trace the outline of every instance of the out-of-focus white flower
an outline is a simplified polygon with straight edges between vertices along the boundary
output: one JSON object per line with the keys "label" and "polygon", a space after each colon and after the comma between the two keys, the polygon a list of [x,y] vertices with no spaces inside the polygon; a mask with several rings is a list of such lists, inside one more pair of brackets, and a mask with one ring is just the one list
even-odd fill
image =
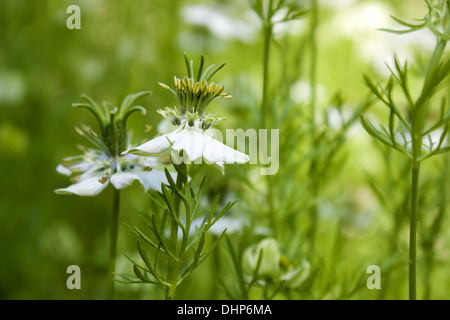
{"label": "out-of-focus white flower", "polygon": [[425,29],[410,33],[399,35],[380,30],[380,28],[391,29],[401,29],[398,25],[391,17],[393,10],[388,4],[377,1],[370,1],[349,6],[344,10],[337,10],[332,21],[325,27],[324,31],[336,36],[329,39],[344,37],[353,41],[355,46],[355,53],[360,55],[365,61],[373,63],[379,72],[384,75],[388,75],[389,71],[385,63],[391,61],[395,52],[400,58],[409,60],[413,58],[414,50],[411,49],[419,46],[426,49],[432,50],[435,45],[435,37],[430,30]]}
{"label": "out-of-focus white flower", "polygon": [[280,278],[280,280],[285,281],[285,282],[288,287],[293,289],[298,287],[309,277],[311,270],[311,266],[308,260],[304,259],[303,260],[300,265],[294,268],[295,267],[290,267]]}
{"label": "out-of-focus white flower", "polygon": [[[290,88],[289,95],[292,101],[296,103],[309,103],[311,99],[312,93],[312,88],[309,82],[302,80],[298,80],[292,84]],[[326,87],[320,84],[317,84],[316,89],[316,97],[318,105],[327,103],[326,102],[327,91]]]}
{"label": "out-of-focus white flower", "polygon": [[237,39],[246,42],[253,40],[257,36],[258,29],[253,25],[236,18],[232,18],[221,12],[210,7],[199,5],[189,5],[182,8],[182,16],[185,21],[193,25],[202,26],[208,29],[214,35],[222,39]]}
{"label": "out-of-focus white flower", "polygon": [[[444,146],[448,145],[447,144],[447,135],[443,137],[442,144],[441,141],[441,137],[444,132],[443,128],[439,128],[432,131],[426,135],[422,139],[422,150],[428,152],[434,150],[440,143]],[[397,132],[395,136],[395,140],[401,145],[407,147],[407,149],[412,150],[412,140],[411,133],[405,129],[403,133]]]}
{"label": "out-of-focus white flower", "polygon": [[338,9],[345,8],[346,8],[352,5],[357,1],[355,0],[319,0],[319,6],[324,7],[329,7]]}
{"label": "out-of-focus white flower", "polygon": [[[142,158],[132,155],[119,155],[130,146],[131,132],[127,132],[126,120],[133,112],[138,111],[145,113],[145,109],[140,106],[134,106],[134,102],[139,98],[149,94],[148,90],[127,96],[119,107],[114,106],[104,101],[102,108],[90,97],[83,95],[88,103],[77,103],[72,106],[85,108],[91,111],[99,122],[101,132],[100,136],[87,126],[80,128],[75,128],[76,132],[88,140],[96,148],[82,148],[84,154],[63,159],[64,163],[57,166],[57,172],[72,177],[73,184],[68,187],[55,190],[56,194],[74,194],[82,196],[95,196],[107,187],[109,181],[117,189],[122,189],[128,187],[136,180],[141,183],[146,191],[150,189],[160,190],[162,183],[168,184],[165,172],[156,168],[163,165],[161,158],[151,157]],[[173,172],[173,177],[177,175]]]}
{"label": "out-of-focus white flower", "polygon": [[[257,274],[260,279],[265,280],[269,279],[277,281],[284,281],[286,286],[293,289],[298,287],[309,277],[311,268],[310,263],[305,258],[298,265],[293,265],[287,257],[281,254],[280,248],[277,240],[273,238],[266,238],[258,243],[249,247],[244,251],[243,260],[243,271],[249,276],[253,276],[257,270]],[[258,268],[258,262],[260,258],[261,260]]]}
{"label": "out-of-focus white flower", "polygon": [[[88,149],[84,154],[79,156],[66,158],[64,164],[57,165],[57,172],[69,176],[73,176],[72,180],[74,183],[68,187],[55,190],[56,194],[75,194],[81,196],[94,196],[98,194],[106,188],[109,182],[117,189],[123,189],[129,186],[136,180],[144,187],[145,191],[150,190],[161,190],[161,183],[168,184],[167,179],[163,170],[153,169],[161,164],[157,157],[138,157],[131,154],[115,158],[100,150],[92,149]],[[176,173],[171,173],[174,179]]]}
{"label": "out-of-focus white flower", "polygon": [[258,271],[258,276],[265,278],[275,278],[279,275],[280,269],[280,261],[281,255],[278,243],[275,239],[269,238],[263,240],[257,244],[249,247],[244,252],[244,259],[243,264],[244,272],[251,276],[254,273],[257,266],[260,255],[262,255],[261,260]]}
{"label": "out-of-focus white flower", "polygon": [[[329,127],[335,130],[339,130],[343,128],[343,126],[348,125],[349,121],[354,117],[354,112],[347,106],[341,106],[339,110],[335,105],[330,105],[326,110],[326,120],[328,123]],[[351,124],[346,133],[347,136],[356,136],[359,132],[360,125],[356,122]]]}

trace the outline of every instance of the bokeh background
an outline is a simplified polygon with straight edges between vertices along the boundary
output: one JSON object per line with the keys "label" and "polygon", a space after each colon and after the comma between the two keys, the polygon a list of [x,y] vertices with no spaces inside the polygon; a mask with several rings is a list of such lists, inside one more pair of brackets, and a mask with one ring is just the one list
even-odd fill
{"label": "bokeh background", "polygon": [[[228,118],[224,127],[249,129],[258,123],[262,78],[262,24],[248,1],[236,0],[137,0],[133,1],[79,0],[50,0],[30,1],[4,0],[0,3],[0,299],[105,299],[108,234],[112,193],[110,187],[97,197],[60,196],[54,193],[55,189],[67,186],[70,181],[55,170],[61,159],[79,153],[75,145],[86,142],[72,129],[83,122],[96,129],[96,123],[88,111],[70,107],[84,93],[98,101],[105,100],[117,104],[129,93],[150,89],[153,93],[139,102],[148,110],[146,117],[134,115],[129,120],[137,141],[154,133],[161,118],[155,110],[175,103],[170,93],[158,86],[157,81],[171,84],[174,75],[185,75],[184,52],[196,61],[204,53],[207,64],[226,62],[226,66],[215,77],[234,98],[215,102],[211,108]],[[277,298],[310,299],[403,299],[407,297],[407,199],[408,183],[405,159],[372,141],[357,120],[349,131],[338,161],[330,163],[330,172],[318,199],[320,216],[315,255],[312,261],[311,279],[303,288]],[[396,26],[390,15],[407,19],[424,17],[426,9],[422,0],[391,1],[320,0],[316,34],[317,54],[317,105],[324,113],[337,93],[342,97],[342,114],[352,114],[368,93],[362,74],[386,80],[394,52],[410,61],[418,78],[434,42],[433,36],[426,32],[398,36],[377,29]],[[294,146],[307,141],[307,131],[301,129],[310,96],[309,67],[311,62],[309,41],[310,21],[307,13],[302,19],[276,25],[270,65],[270,94],[283,102],[274,103],[279,123],[292,119],[287,127],[272,123],[280,132],[283,141],[295,136]],[[423,227],[418,231],[421,242],[441,209],[444,213],[438,223],[439,237],[431,248],[420,247],[419,255],[419,296],[438,299],[447,299],[450,280],[448,272],[449,253],[448,220],[442,188],[446,183],[443,158],[428,162],[424,169]],[[288,229],[290,217],[278,226],[286,236],[279,239],[284,251],[295,260],[308,253],[302,239],[309,217],[304,212],[311,200],[306,191],[305,154],[310,147],[290,148],[281,144],[280,171],[275,180],[276,207],[294,218],[297,224]],[[240,200],[231,214],[247,219],[255,235],[241,234],[235,240],[252,244],[261,228],[270,228],[261,200],[263,183],[252,175],[250,169],[228,168],[226,176],[207,167],[210,195],[221,194],[225,200]],[[219,278],[232,286],[233,278],[224,246],[220,246],[216,257],[196,271],[180,288],[178,298],[200,299],[227,298],[216,286]],[[136,254],[135,235],[123,225],[141,224],[139,216],[150,210],[149,201],[137,183],[124,191],[121,205],[118,271],[132,273],[132,267],[121,253]],[[117,299],[161,299],[161,292],[149,285],[117,284]],[[368,290],[365,284],[367,265],[380,265],[382,272],[382,290]],[[68,290],[66,268],[73,264],[81,267],[82,290]],[[73,3],[81,8],[81,30],[68,30],[66,8]],[[422,259],[429,250],[434,252],[437,261],[428,281]],[[367,112],[383,121],[385,114],[372,106]],[[340,117],[329,113],[330,125],[339,126]],[[306,9],[310,8],[310,1],[298,0],[295,4]],[[148,134],[143,133],[147,124],[155,128]],[[289,113],[282,113],[289,106]]]}

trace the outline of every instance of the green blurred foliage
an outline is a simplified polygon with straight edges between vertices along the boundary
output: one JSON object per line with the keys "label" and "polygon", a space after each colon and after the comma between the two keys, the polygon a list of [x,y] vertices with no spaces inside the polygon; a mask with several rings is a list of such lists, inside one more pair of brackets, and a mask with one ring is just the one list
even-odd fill
{"label": "green blurred foliage", "polygon": [[[84,93],[99,101],[104,100],[118,104],[128,93],[149,90],[153,93],[140,102],[148,111],[146,117],[132,116],[128,125],[134,129],[135,143],[149,135],[144,133],[146,124],[154,126],[150,134],[155,134],[161,117],[155,110],[174,103],[173,97],[156,82],[171,83],[174,75],[184,76],[183,51],[195,60],[203,53],[207,64],[228,62],[216,78],[233,96],[233,100],[216,102],[211,108],[228,118],[222,128],[251,128],[257,126],[261,101],[262,53],[261,26],[247,1],[184,0],[121,1],[91,0],[50,0],[30,1],[2,0],[0,6],[0,299],[105,299],[106,267],[112,192],[109,188],[96,198],[55,195],[52,190],[69,185],[68,178],[60,175],[54,170],[63,157],[77,154],[76,144],[85,142],[72,129],[83,122],[95,128],[97,124],[87,111],[70,107]],[[406,160],[374,143],[355,122],[355,133],[339,147],[339,152],[331,163],[318,199],[308,198],[307,164],[314,151],[308,143],[307,112],[308,70],[311,59],[308,55],[308,15],[303,19],[275,32],[270,68],[275,127],[281,129],[280,170],[274,179],[280,250],[294,262],[308,256],[312,266],[311,276],[301,288],[275,297],[282,299],[405,299],[407,289],[407,175],[402,170]],[[365,34],[358,27],[361,12],[407,17],[422,17],[426,11],[419,1],[338,1],[349,5],[333,6],[331,1],[321,1],[317,38],[318,112],[323,114],[336,93],[342,94],[346,111],[354,111],[368,92],[362,80],[363,72],[382,79],[386,76],[375,64],[384,63],[386,56],[367,56],[367,41],[378,41],[376,26]],[[251,166],[228,166],[224,176],[210,168],[203,168],[208,174],[207,200],[220,193],[224,200],[240,200],[232,213],[249,221],[251,229],[233,236],[234,241],[249,245],[257,243],[266,234],[256,232],[270,226],[265,199],[265,182]],[[225,298],[218,285],[219,280],[229,284],[235,281],[226,247],[222,245],[180,288],[178,298],[201,299]],[[132,273],[132,266],[121,253],[136,257],[135,235],[123,225],[141,225],[140,215],[147,215],[153,205],[137,183],[122,192],[120,224],[118,272]],[[450,279],[447,269],[449,258],[448,246],[450,239],[444,232],[449,224],[445,216],[440,222],[440,236],[434,246],[436,263],[431,276],[431,298],[447,298]],[[443,160],[433,160],[424,165],[423,182],[424,223],[420,235],[424,235],[444,200],[436,187]],[[160,299],[163,295],[157,287],[117,284],[117,299]],[[320,215],[315,251],[311,253],[305,240],[309,222],[306,209],[313,203],[318,203]],[[215,14],[217,27],[225,16],[237,30],[216,30],[204,14],[197,16],[185,8],[199,6]],[[365,284],[367,266],[380,265],[382,272],[382,290],[368,290]],[[83,289],[70,291],[66,286],[66,268],[73,264],[81,267]],[[81,30],[70,30],[66,27],[67,7],[76,3],[81,9]],[[428,52],[419,45],[407,47],[418,60]],[[381,120],[387,119],[379,108],[371,107],[370,112]],[[412,68],[420,76],[421,66],[419,62]],[[339,30],[340,23],[358,21]],[[308,9],[309,0],[298,3]],[[419,265],[419,274],[425,267],[422,259]],[[431,249],[422,250],[422,258]]]}

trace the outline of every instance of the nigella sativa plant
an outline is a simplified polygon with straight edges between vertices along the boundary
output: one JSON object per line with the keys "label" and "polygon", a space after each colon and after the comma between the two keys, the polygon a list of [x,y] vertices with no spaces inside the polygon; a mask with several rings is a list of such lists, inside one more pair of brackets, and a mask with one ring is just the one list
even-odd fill
{"label": "nigella sativa plant", "polygon": [[[210,255],[225,234],[226,229],[216,238],[209,247],[205,248],[207,232],[219,219],[231,209],[235,202],[228,202],[222,210],[216,210],[219,203],[218,196],[209,209],[203,210],[200,205],[202,192],[205,187],[205,178],[203,178],[196,193],[192,188],[188,165],[200,165],[203,158],[209,164],[213,164],[219,167],[223,174],[224,164],[235,163],[245,163],[249,161],[248,156],[229,147],[216,140],[207,133],[210,127],[224,119],[214,114],[204,112],[206,107],[213,101],[219,98],[230,98],[231,96],[224,92],[224,87],[210,81],[211,77],[225,65],[223,63],[217,67],[213,65],[203,71],[204,57],[202,56],[198,72],[194,75],[193,62],[185,54],[185,59],[189,75],[183,78],[175,78],[175,90],[164,84],[159,84],[165,88],[171,90],[177,99],[178,106],[158,111],[165,117],[170,119],[177,128],[169,134],[159,136],[139,146],[129,149],[121,154],[125,155],[134,154],[142,156],[154,156],[172,152],[171,161],[177,172],[176,181],[165,168],[168,185],[161,185],[161,191],[157,192],[158,197],[151,196],[159,210],[154,210],[149,218],[143,218],[150,231],[150,236],[136,226],[132,229],[137,235],[137,248],[144,265],[127,256],[132,263],[134,274],[137,279],[125,274],[121,275],[124,283],[144,283],[157,285],[165,289],[165,299],[174,299],[177,287]],[[202,222],[195,220],[198,213]]]}
{"label": "nigella sativa plant", "polygon": [[203,159],[207,164],[214,164],[223,172],[225,163],[245,163],[249,161],[249,156],[232,148],[213,138],[214,131],[209,131],[210,127],[225,119],[206,111],[207,106],[213,101],[220,98],[227,99],[231,97],[219,83],[209,82],[213,75],[224,66],[224,63],[216,67],[212,65],[203,70],[204,60],[202,55],[198,73],[194,76],[193,63],[185,54],[188,76],[182,78],[174,77],[174,89],[162,83],[159,84],[173,93],[179,107],[161,109],[157,111],[164,117],[170,119],[177,128],[173,131],[167,134],[159,136],[139,146],[127,150],[124,154],[134,154],[148,156],[162,153],[168,150],[172,151],[172,161],[190,163],[188,162],[201,163]]}
{"label": "nigella sativa plant", "polygon": [[[113,210],[111,228],[111,238],[108,268],[109,277],[107,293],[107,298],[112,300],[114,289],[113,276],[115,269],[118,229],[119,203],[120,195],[119,190],[129,186],[136,180],[140,182],[146,191],[150,189],[161,190],[161,184],[168,183],[165,171],[160,169],[164,164],[159,157],[140,157],[133,155],[122,155],[123,151],[130,147],[131,133],[127,129],[127,119],[133,112],[140,111],[143,115],[147,111],[141,106],[135,106],[134,102],[138,99],[149,94],[148,90],[128,95],[119,107],[106,102],[99,105],[91,98],[85,95],[82,96],[87,102],[73,104],[74,107],[85,108],[92,112],[99,124],[100,130],[100,135],[87,126],[75,127],[76,132],[85,138],[93,145],[89,148],[81,147],[84,154],[63,159],[63,164],[58,165],[57,172],[71,177],[72,184],[68,187],[55,190],[56,194],[73,194],[81,196],[95,196],[105,189],[110,182],[114,186],[113,199]],[[176,173],[170,173],[172,177],[176,177]]]}

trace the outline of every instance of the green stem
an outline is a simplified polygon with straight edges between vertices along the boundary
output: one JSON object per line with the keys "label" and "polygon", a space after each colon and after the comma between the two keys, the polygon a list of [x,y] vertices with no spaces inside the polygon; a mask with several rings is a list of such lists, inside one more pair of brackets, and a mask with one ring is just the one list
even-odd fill
{"label": "green stem", "polygon": [[[217,300],[219,297],[218,293],[219,295],[218,285],[220,282],[221,275],[220,274],[221,265],[220,252],[219,250],[214,250],[213,254],[212,252],[213,257],[212,268],[213,280],[214,286],[213,284],[212,288],[213,291],[211,295],[213,298],[213,300]],[[215,235],[213,235],[212,244],[216,241],[218,237]]]}
{"label": "green stem", "polygon": [[269,5],[267,16],[263,24],[264,39],[263,56],[263,85],[262,92],[261,115],[261,128],[267,128],[267,117],[269,112],[268,97],[268,90],[269,70],[270,50],[270,46],[272,38],[273,32],[273,25],[271,20],[273,12],[272,13],[273,0],[270,0]]}
{"label": "green stem", "polygon": [[[174,261],[170,260],[168,264],[167,277],[167,282],[171,285],[166,288],[166,300],[173,300],[174,298],[178,280],[178,275],[176,263]],[[170,242],[171,250],[176,253],[176,249],[178,238],[178,226],[175,220],[172,220],[171,227]]]}
{"label": "green stem", "polygon": [[313,131],[315,132],[315,124],[316,120],[315,118],[316,104],[317,70],[317,47],[316,34],[318,22],[318,5],[317,0],[311,0],[311,9],[310,32],[311,60],[309,73],[310,81],[311,99],[310,103],[311,121]]}
{"label": "green stem", "polygon": [[[317,54],[316,33],[318,21],[318,5],[317,0],[311,0],[310,40],[311,60],[309,73],[311,94],[310,101],[310,121],[312,141],[312,149],[316,148],[318,141],[316,129],[316,119],[315,115],[316,111],[316,102],[317,70],[316,72],[317,64]],[[313,202],[309,211],[311,223],[309,232],[309,236],[311,247],[311,254],[314,250],[317,225],[318,208],[316,202],[318,195],[319,186],[317,164],[317,158],[313,157],[310,164],[309,175],[311,183],[311,195]]]}
{"label": "green stem", "polygon": [[[263,23],[264,42],[263,51],[263,75],[262,92],[261,115],[261,128],[265,129],[269,127],[268,120],[272,118],[272,116],[269,107],[269,73],[270,51],[271,44],[273,33],[273,24],[271,20],[273,13],[273,0],[269,0],[269,4],[267,14]],[[276,234],[276,223],[273,199],[273,180],[271,175],[267,175],[266,178],[268,194],[267,196],[269,209],[269,216],[270,224],[273,226]],[[270,145],[270,141],[268,141],[268,145]]]}
{"label": "green stem", "polygon": [[[178,278],[183,255],[183,248],[180,248],[180,253],[176,256],[180,259],[178,263],[172,260],[168,260],[167,273],[167,282],[171,285],[166,288],[165,300],[173,300],[178,283]],[[178,237],[178,233],[179,227],[176,221],[173,218],[171,224],[170,238],[169,242],[170,250],[176,254],[177,250]],[[181,191],[184,184],[188,183],[187,178],[187,174],[186,170],[183,171],[186,172],[186,177],[179,173],[177,174],[176,187]],[[175,214],[178,214],[178,219],[180,212],[180,201],[179,197],[175,195],[175,192],[171,194],[176,196],[174,198],[174,206]],[[186,166],[183,162],[180,166]]]}
{"label": "green stem", "polygon": [[416,289],[416,258],[417,236],[417,224],[419,209],[419,184],[420,162],[422,146],[422,138],[424,129],[426,105],[433,93],[430,87],[430,83],[438,70],[440,61],[444,51],[447,41],[442,39],[438,42],[430,60],[426,76],[421,93],[414,106],[412,121],[412,149],[411,172],[411,201],[410,224],[409,263],[409,300],[416,300],[417,296]]}
{"label": "green stem", "polygon": [[440,199],[439,210],[437,215],[430,228],[427,232],[427,235],[423,245],[424,249],[425,257],[425,282],[424,299],[429,300],[431,296],[431,284],[431,275],[434,267],[435,259],[435,251],[434,249],[436,241],[442,228],[442,221],[445,215],[447,207],[447,183],[449,168],[449,163],[448,165],[449,158],[447,153],[444,157],[444,167],[440,173],[441,177],[440,184]]}
{"label": "green stem", "polygon": [[108,278],[107,299],[109,300],[113,299],[114,293],[114,276],[116,264],[117,241],[118,237],[118,225],[120,202],[120,191],[114,188],[113,195],[113,206],[111,223],[110,232],[110,248],[109,252],[108,273]]}
{"label": "green stem", "polygon": [[411,210],[410,219],[409,258],[409,300],[416,300],[416,258],[417,236],[417,225],[419,206],[419,184],[420,162],[416,160],[417,161],[413,161],[411,183],[412,183],[411,192]]}

